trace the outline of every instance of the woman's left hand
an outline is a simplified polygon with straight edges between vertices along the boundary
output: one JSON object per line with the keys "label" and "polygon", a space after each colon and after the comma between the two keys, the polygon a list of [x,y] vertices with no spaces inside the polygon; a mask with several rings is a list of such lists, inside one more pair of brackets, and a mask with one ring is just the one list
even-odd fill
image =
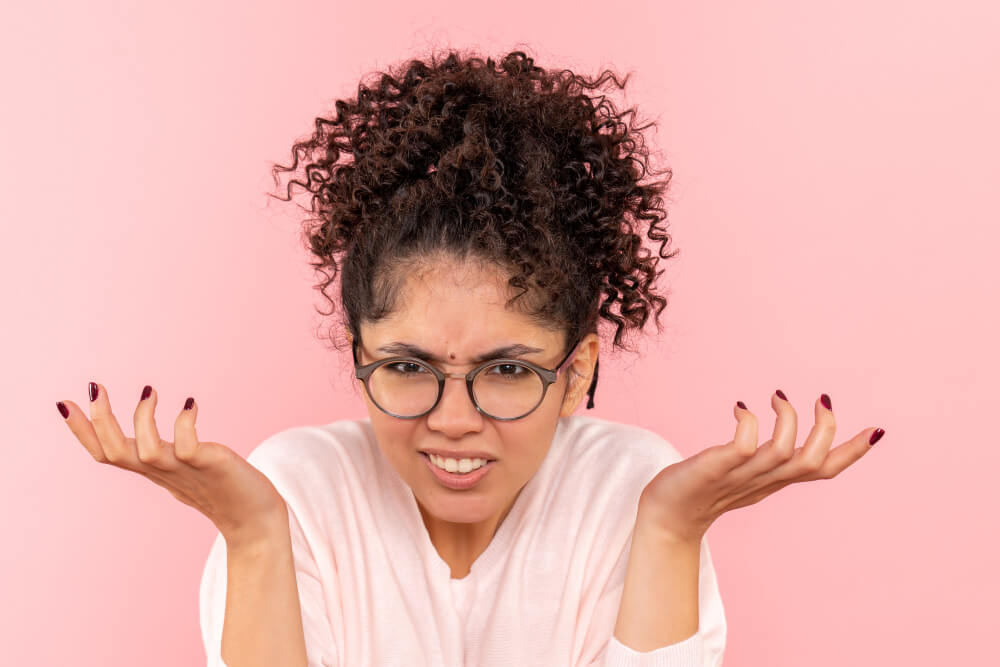
{"label": "woman's left hand", "polygon": [[814,403],[815,423],[802,448],[796,449],[797,414],[791,404],[776,393],[770,399],[777,416],[773,437],[758,447],[758,419],[748,410],[735,406],[734,415],[738,421],[734,439],[725,445],[713,446],[661,470],[644,489],[640,497],[638,517],[671,539],[690,543],[698,542],[715,519],[725,512],[755,503],[792,483],[832,478],[862,457],[871,448],[870,439],[877,440],[885,431],[869,427],[831,451],[836,427],[835,417],[825,394]]}

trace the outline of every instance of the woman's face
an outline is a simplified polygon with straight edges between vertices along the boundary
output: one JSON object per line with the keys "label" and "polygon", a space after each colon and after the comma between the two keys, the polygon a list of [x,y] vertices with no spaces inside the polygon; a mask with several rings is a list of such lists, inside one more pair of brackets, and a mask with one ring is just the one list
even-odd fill
{"label": "woman's face", "polygon": [[[373,429],[381,451],[412,490],[423,514],[449,523],[481,523],[493,530],[503,520],[521,489],[537,471],[550,447],[559,416],[571,414],[585,391],[574,385],[574,392],[566,394],[568,363],[554,384],[550,385],[541,404],[527,416],[513,421],[497,421],[476,411],[463,380],[447,378],[441,399],[432,412],[415,419],[400,419],[382,412],[363,389]],[[362,365],[393,356],[415,356],[404,351],[380,349],[393,344],[409,344],[431,354],[435,359],[429,362],[445,373],[467,373],[477,365],[472,360],[500,347],[518,344],[539,350],[528,353],[501,356],[522,359],[552,370],[567,354],[565,334],[540,327],[519,312],[503,307],[509,293],[501,275],[472,262],[461,263],[451,260],[410,275],[400,292],[395,313],[374,324],[362,323],[358,359]],[[480,481],[468,489],[452,489],[437,478],[425,451],[434,450],[458,459],[462,452],[481,452],[494,461]],[[597,337],[591,333],[580,346],[574,359],[578,372],[588,376],[598,349]]]}

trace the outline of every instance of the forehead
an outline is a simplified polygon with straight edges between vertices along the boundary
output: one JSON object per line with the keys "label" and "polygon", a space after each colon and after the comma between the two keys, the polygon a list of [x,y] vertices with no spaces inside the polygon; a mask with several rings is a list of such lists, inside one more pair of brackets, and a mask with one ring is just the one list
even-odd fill
{"label": "forehead", "polygon": [[451,260],[424,261],[408,267],[395,299],[392,313],[375,323],[367,323],[368,336],[387,337],[417,343],[440,352],[447,346],[448,352],[473,353],[482,347],[497,343],[532,342],[540,348],[561,337],[559,333],[537,321],[524,312],[529,294],[507,306],[508,299],[519,291],[507,285],[508,274],[500,267],[475,260],[462,261]]}
{"label": "forehead", "polygon": [[402,300],[409,302],[420,302],[461,299],[475,301],[488,305],[502,308],[511,291],[506,284],[508,276],[499,266],[475,260],[461,261],[449,259],[426,260],[409,266],[400,285],[399,295]]}

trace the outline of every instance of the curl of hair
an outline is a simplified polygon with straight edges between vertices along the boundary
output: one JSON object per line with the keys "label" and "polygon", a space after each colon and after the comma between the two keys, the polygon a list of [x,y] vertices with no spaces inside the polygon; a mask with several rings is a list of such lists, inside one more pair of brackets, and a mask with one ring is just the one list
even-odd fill
{"label": "curl of hair", "polygon": [[[620,112],[601,91],[610,79],[619,90],[626,85],[607,69],[594,79],[565,70],[545,71],[522,51],[513,51],[497,62],[453,50],[442,59],[432,53],[428,64],[416,58],[378,73],[377,81],[359,84],[356,98],[336,100],[334,118],[317,117],[313,135],[293,144],[291,166],[274,165],[272,173],[304,170],[304,180],[294,179],[287,185],[288,202],[295,184],[311,193],[311,216],[304,224],[304,238],[324,279],[317,288],[335,306],[327,290],[341,272],[340,298],[345,318],[340,322],[359,340],[361,321],[373,322],[392,312],[402,280],[415,263],[445,254],[499,264],[510,287],[519,290],[507,304],[516,302],[535,322],[565,332],[567,341],[597,329],[599,317],[615,326],[613,345],[624,350],[626,334],[643,328],[652,313],[656,326],[668,300],[655,292],[658,261],[670,257],[662,197],[670,181],[672,170],[652,171],[641,131],[653,124],[633,128],[634,107]],[[655,255],[642,245],[642,231],[660,246]],[[640,184],[649,172],[665,179]]]}

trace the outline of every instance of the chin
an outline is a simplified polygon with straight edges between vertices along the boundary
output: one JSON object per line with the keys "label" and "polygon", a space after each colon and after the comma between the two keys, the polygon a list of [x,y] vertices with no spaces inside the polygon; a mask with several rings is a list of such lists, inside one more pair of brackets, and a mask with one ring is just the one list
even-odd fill
{"label": "chin", "polygon": [[420,505],[436,519],[453,523],[478,523],[486,521],[493,517],[496,513],[488,499],[481,498],[471,502],[468,495],[464,495],[460,492],[450,492],[446,489],[432,489],[430,497],[426,502],[420,498]]}

